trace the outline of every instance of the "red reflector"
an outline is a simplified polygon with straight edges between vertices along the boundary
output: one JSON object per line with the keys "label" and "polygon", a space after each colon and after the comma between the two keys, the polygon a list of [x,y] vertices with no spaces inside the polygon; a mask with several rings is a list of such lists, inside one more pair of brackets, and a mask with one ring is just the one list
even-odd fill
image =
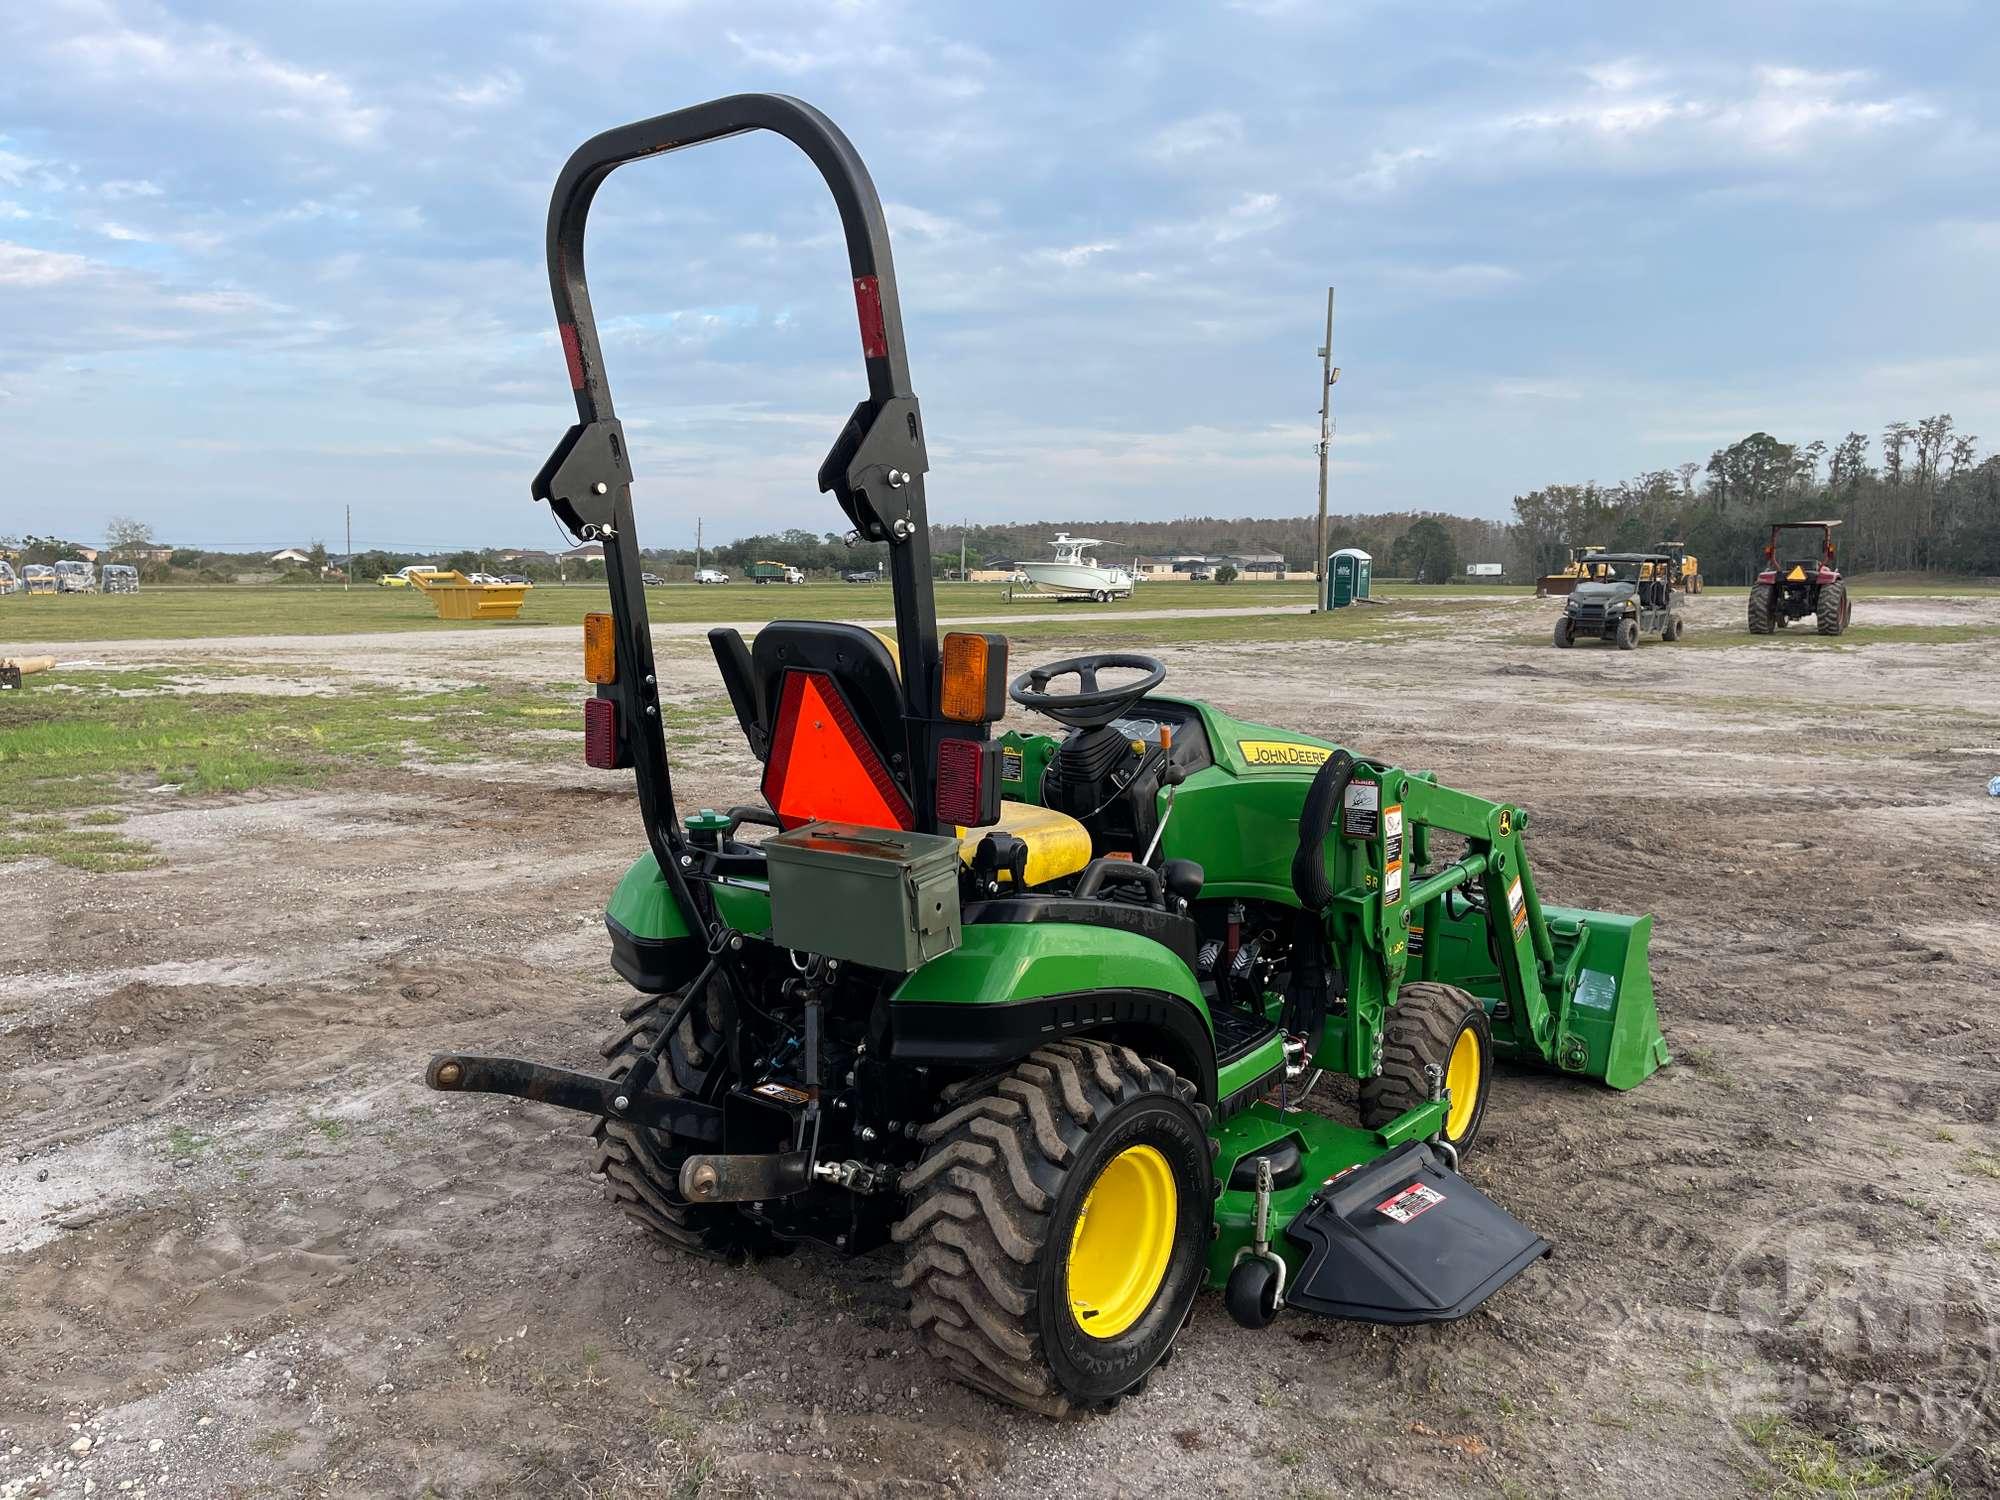
{"label": "red reflector", "polygon": [[855,278],[854,286],[864,354],[865,358],[878,358],[887,354],[885,325],[878,278],[874,276]]}
{"label": "red reflector", "polygon": [[824,818],[870,827],[912,829],[916,823],[911,805],[857,720],[833,679],[825,672],[791,669],[784,674],[778,711],[762,785],[766,799],[786,829]]}
{"label": "red reflector", "polygon": [[945,739],[938,743],[935,810],[939,823],[955,827],[981,826],[984,822],[982,800],[983,742],[969,739]]}
{"label": "red reflector", "polygon": [[572,323],[560,323],[559,332],[572,389],[581,389],[585,383],[577,331]]}
{"label": "red reflector", "polygon": [[585,754],[586,765],[598,769],[616,769],[620,766],[616,704],[612,699],[592,697],[584,702]]}

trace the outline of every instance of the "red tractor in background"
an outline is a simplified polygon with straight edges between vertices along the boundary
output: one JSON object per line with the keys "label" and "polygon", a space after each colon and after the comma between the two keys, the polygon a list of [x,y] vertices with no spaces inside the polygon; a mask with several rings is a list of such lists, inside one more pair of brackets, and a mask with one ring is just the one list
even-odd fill
{"label": "red tractor in background", "polygon": [[1834,528],[1842,524],[1838,519],[1773,524],[1764,553],[1764,567],[1749,590],[1748,627],[1751,634],[1770,634],[1796,619],[1813,618],[1819,635],[1841,635],[1851,620],[1851,605],[1842,576],[1835,566]]}

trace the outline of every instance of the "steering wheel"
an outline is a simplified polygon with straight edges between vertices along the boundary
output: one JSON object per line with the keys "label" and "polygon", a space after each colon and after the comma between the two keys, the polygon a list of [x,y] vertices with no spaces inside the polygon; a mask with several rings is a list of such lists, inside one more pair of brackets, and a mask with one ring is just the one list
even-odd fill
{"label": "steering wheel", "polygon": [[[1163,682],[1167,669],[1157,658],[1133,653],[1094,653],[1039,666],[1017,676],[1009,686],[1009,697],[1015,702],[1073,728],[1088,729],[1103,726],[1120,717]],[[1147,674],[1136,681],[1100,688],[1097,673],[1110,669],[1136,670]],[[1073,675],[1079,679],[1079,690],[1072,693],[1052,693],[1046,690],[1053,679]]]}

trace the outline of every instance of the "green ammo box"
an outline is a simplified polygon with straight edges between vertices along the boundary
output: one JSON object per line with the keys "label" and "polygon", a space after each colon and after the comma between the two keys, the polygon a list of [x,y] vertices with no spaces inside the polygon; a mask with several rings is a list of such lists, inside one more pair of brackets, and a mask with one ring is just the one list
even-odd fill
{"label": "green ammo box", "polygon": [[820,821],[773,836],[760,844],[768,862],[773,942],[787,948],[898,973],[908,973],[957,948],[961,940],[958,839],[951,837]]}

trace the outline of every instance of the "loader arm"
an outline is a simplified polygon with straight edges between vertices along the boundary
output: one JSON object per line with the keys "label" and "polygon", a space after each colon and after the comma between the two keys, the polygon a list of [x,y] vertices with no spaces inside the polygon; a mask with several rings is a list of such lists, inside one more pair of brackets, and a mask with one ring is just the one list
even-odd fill
{"label": "loader arm", "polygon": [[[1503,1054],[1630,1087],[1669,1060],[1660,1034],[1645,953],[1651,921],[1567,909],[1554,921],[1539,900],[1523,841],[1529,816],[1521,809],[1437,785],[1433,776],[1360,762],[1329,845],[1334,897],[1326,912],[1330,943],[1347,981],[1347,1014],[1328,1023],[1316,1060],[1365,1079],[1380,1070],[1386,1014],[1406,979],[1455,983],[1486,1000],[1497,1046]],[[1437,833],[1463,838],[1464,851],[1448,864],[1432,869],[1430,842]]]}

